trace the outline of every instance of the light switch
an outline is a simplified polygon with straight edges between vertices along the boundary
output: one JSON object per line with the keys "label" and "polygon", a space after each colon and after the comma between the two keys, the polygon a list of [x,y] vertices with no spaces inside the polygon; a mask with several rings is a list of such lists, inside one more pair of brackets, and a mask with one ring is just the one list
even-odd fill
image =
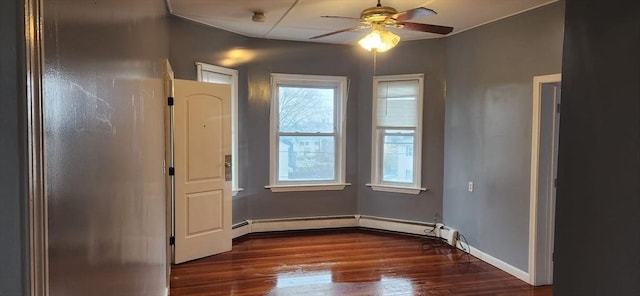
{"label": "light switch", "polygon": [[469,192],[473,192],[474,188],[474,184],[471,180],[469,183],[468,181],[468,190]]}

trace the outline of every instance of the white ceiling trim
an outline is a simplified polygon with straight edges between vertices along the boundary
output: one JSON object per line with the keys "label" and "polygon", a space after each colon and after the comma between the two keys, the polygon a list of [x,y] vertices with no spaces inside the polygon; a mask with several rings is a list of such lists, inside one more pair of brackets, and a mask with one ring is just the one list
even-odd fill
{"label": "white ceiling trim", "polygon": [[523,10],[501,17],[491,20],[485,22],[468,28],[463,29],[459,31],[455,31],[445,36],[438,36],[435,38],[441,38],[455,35],[464,32],[495,22],[511,17],[517,15],[548,5],[555,2],[557,2],[560,0],[552,0],[524,10]]}

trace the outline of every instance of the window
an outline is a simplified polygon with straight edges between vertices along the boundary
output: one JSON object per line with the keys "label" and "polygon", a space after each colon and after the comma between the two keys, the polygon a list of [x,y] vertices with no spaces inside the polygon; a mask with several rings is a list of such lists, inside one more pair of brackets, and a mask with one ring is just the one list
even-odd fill
{"label": "window", "polygon": [[371,183],[366,185],[377,191],[417,194],[427,188],[421,188],[421,154],[422,132],[423,80],[423,74],[380,76],[374,77],[373,82],[372,166]]}
{"label": "window", "polygon": [[230,69],[198,62],[196,64],[198,81],[222,84],[231,84],[231,109],[232,125],[231,129],[232,151],[232,185],[233,197],[243,188],[239,188],[238,177],[238,96],[238,71],[234,69]]}
{"label": "window", "polygon": [[347,92],[347,77],[280,74],[272,74],[271,82],[272,92],[270,139],[270,186],[265,186],[275,192],[289,191],[340,190],[346,185],[345,180],[345,119]]}

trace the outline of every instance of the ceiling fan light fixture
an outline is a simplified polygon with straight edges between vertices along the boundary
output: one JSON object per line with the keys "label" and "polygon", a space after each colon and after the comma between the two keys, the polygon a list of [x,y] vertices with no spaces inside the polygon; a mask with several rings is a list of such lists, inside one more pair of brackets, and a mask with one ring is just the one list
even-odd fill
{"label": "ceiling fan light fixture", "polygon": [[378,52],[384,52],[396,46],[400,42],[400,37],[392,32],[385,30],[384,27],[379,27],[377,26],[373,28],[372,32],[367,35],[357,42],[368,51],[374,50]]}

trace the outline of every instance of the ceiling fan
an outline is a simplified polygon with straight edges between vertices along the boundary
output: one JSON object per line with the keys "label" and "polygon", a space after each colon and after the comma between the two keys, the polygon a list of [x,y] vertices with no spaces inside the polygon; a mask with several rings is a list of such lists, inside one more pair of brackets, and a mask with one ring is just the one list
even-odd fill
{"label": "ceiling fan", "polygon": [[[368,8],[362,11],[360,18],[337,16],[320,16],[324,18],[332,18],[354,20],[363,24],[356,26],[324,34],[312,37],[309,39],[316,39],[325,37],[344,32],[362,29],[371,27],[375,30],[385,31],[385,28],[388,27],[439,34],[446,35],[453,31],[452,27],[410,22],[406,21],[416,17],[425,16],[429,16],[437,14],[434,10],[423,7],[416,8],[401,12],[398,12],[395,8],[381,5],[380,0],[378,0],[376,6]],[[400,38],[396,36],[398,40]]]}

